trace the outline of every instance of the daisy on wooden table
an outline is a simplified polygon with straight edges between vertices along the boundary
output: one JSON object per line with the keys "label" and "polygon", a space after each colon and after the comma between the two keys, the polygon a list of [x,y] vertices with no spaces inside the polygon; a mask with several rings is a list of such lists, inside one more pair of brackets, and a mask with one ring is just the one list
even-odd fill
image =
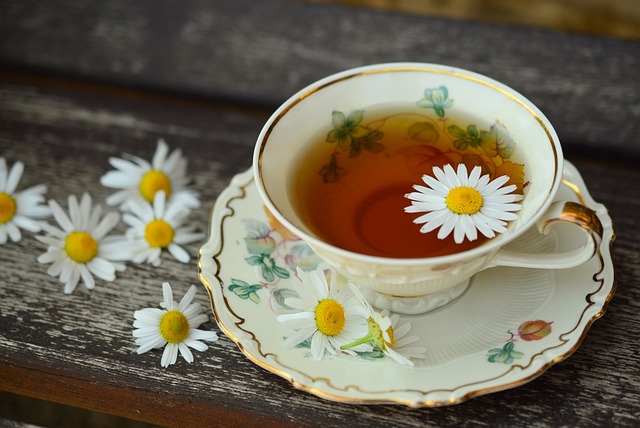
{"label": "daisy on wooden table", "polygon": [[[331,279],[328,283],[324,272],[320,267],[308,273],[297,267],[297,275],[303,284],[296,289],[300,296],[285,299],[285,304],[298,312],[290,314],[279,315],[277,319],[285,326],[294,331],[284,342],[284,347],[293,347],[311,338],[311,352],[315,360],[321,360],[326,353],[334,355],[341,351],[341,346],[352,342],[366,334],[367,330],[367,323],[366,312],[360,302],[352,293],[349,287],[344,287],[338,291],[337,279],[335,270],[331,269]],[[344,352],[353,354],[354,351],[367,352],[373,348],[368,344],[362,344]]]}
{"label": "daisy on wooden table", "polygon": [[163,301],[159,303],[162,309],[154,308],[146,308],[134,312],[133,335],[138,346],[137,353],[142,354],[152,349],[165,347],[161,361],[161,366],[166,367],[177,362],[178,352],[189,364],[195,360],[189,347],[203,352],[209,347],[201,341],[218,341],[218,335],[212,331],[198,330],[199,326],[208,321],[208,316],[202,312],[201,306],[197,302],[192,302],[196,292],[196,287],[192,285],[179,303],[174,302],[172,288],[168,282],[163,282]]}
{"label": "daisy on wooden table", "polygon": [[155,266],[160,266],[162,250],[167,249],[179,262],[188,263],[190,259],[189,254],[181,245],[197,241],[205,237],[203,233],[194,232],[194,227],[183,227],[182,225],[190,212],[178,199],[166,204],[165,194],[163,190],[156,192],[152,205],[142,201],[132,200],[129,206],[132,211],[123,215],[123,221],[130,226],[125,235],[130,241],[133,263],[147,262]]}
{"label": "daisy on wooden table", "polygon": [[123,158],[110,158],[109,163],[116,169],[108,172],[99,179],[103,186],[120,190],[108,197],[106,201],[108,205],[118,205],[122,208],[127,208],[130,202],[144,202],[153,203],[155,194],[160,190],[164,191],[169,201],[178,201],[184,206],[190,209],[194,209],[200,206],[197,192],[191,189],[187,185],[190,180],[186,175],[187,161],[179,148],[169,154],[169,146],[160,138],[151,163],[139,157],[127,154],[123,154]]}
{"label": "daisy on wooden table", "polygon": [[522,204],[516,203],[522,199],[522,195],[511,193],[517,189],[516,185],[503,186],[510,180],[508,176],[504,175],[491,180],[488,174],[481,176],[481,166],[475,166],[469,175],[466,166],[462,163],[457,166],[457,173],[449,163],[443,169],[434,166],[433,171],[435,178],[425,174],[422,179],[427,186],[413,185],[415,191],[404,196],[412,201],[412,205],[405,208],[406,213],[427,213],[413,220],[417,224],[423,224],[420,230],[424,234],[440,228],[437,235],[438,239],[444,239],[453,232],[455,243],[462,243],[465,238],[471,241],[477,240],[477,230],[488,238],[494,237],[496,233],[505,233],[507,221],[515,220],[518,216],[512,212],[521,210]]}
{"label": "daisy on wooden table", "polygon": [[24,164],[18,161],[9,169],[4,158],[0,156],[0,245],[4,245],[9,238],[14,242],[20,241],[22,237],[20,228],[33,232],[40,232],[42,223],[38,220],[51,216],[51,209],[46,205],[41,205],[44,201],[44,194],[48,188],[44,185],[37,185],[21,191],[16,191],[24,170]]}
{"label": "daisy on wooden table", "polygon": [[69,217],[55,200],[48,201],[53,215],[60,227],[43,224],[42,229],[49,234],[35,236],[38,240],[48,245],[48,251],[37,258],[38,262],[51,265],[48,270],[48,274],[59,278],[61,282],[65,283],[64,292],[69,295],[75,290],[80,278],[88,289],[93,289],[95,285],[94,275],[106,281],[114,281],[116,277],[115,271],[124,271],[125,267],[124,261],[131,259],[130,247],[127,240],[121,235],[107,236],[118,224],[120,217],[118,213],[114,212],[107,213],[103,218],[101,205],[92,206],[91,196],[85,192],[80,202],[72,195],[68,197]]}

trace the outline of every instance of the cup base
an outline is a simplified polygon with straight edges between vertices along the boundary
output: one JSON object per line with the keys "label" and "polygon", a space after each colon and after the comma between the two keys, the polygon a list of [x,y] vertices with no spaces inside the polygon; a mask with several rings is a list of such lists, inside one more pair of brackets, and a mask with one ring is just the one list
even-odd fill
{"label": "cup base", "polygon": [[387,309],[392,312],[400,314],[410,315],[414,315],[426,313],[442,306],[462,295],[470,283],[470,278],[461,283],[444,291],[439,292],[417,297],[406,297],[392,296],[379,293],[366,287],[358,287],[365,298],[370,304],[378,309]]}

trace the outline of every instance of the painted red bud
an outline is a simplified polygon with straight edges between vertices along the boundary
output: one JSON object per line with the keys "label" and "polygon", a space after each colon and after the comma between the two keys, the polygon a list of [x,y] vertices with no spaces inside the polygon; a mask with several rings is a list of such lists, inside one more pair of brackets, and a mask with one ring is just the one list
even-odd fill
{"label": "painted red bud", "polygon": [[551,326],[552,322],[548,322],[541,320],[537,320],[533,321],[527,321],[521,324],[518,329],[518,334],[520,338],[526,341],[540,340],[550,334],[552,329]]}

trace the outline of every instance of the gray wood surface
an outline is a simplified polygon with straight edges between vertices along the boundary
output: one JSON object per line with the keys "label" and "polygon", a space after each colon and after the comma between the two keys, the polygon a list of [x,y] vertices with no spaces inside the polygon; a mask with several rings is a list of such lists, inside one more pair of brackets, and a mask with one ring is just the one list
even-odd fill
{"label": "gray wood surface", "polygon": [[[360,406],[330,402],[295,389],[286,381],[252,364],[225,335],[205,353],[195,353],[196,362],[161,368],[159,351],[138,356],[131,334],[134,310],[155,305],[161,300],[161,281],[170,281],[179,296],[193,283],[199,286],[197,301],[208,308],[207,293],[199,283],[195,258],[200,242],[186,246],[193,258],[186,266],[164,255],[161,268],[131,264],[115,283],[98,282],[95,291],[63,295],[61,285],[35,259],[46,248],[27,232],[23,241],[0,246],[0,389],[149,422],[173,426],[239,426],[272,425],[317,426],[637,426],[640,400],[638,341],[640,334],[640,200],[637,189],[639,181],[640,111],[638,100],[639,43],[423,18],[355,9],[290,2],[114,1],[97,3],[72,1],[0,3],[0,154],[11,163],[21,159],[26,168],[21,187],[47,182],[49,197],[65,203],[67,195],[88,191],[99,201],[112,192],[99,184],[99,178],[109,169],[108,158],[126,152],[150,159],[159,136],[183,150],[203,204],[189,219],[202,231],[207,231],[211,206],[233,175],[250,167],[253,145],[260,128],[276,104],[312,80],[347,67],[380,61],[411,60],[447,63],[479,71],[511,85],[540,105],[557,127],[565,145],[568,159],[579,168],[594,199],[608,206],[618,234],[613,249],[618,289],[603,318],[594,323],[577,352],[538,378],[518,388],[482,396],[453,407],[412,409],[396,405]],[[218,330],[212,317],[204,327]]]}
{"label": "gray wood surface", "polygon": [[2,0],[0,22],[0,64],[18,69],[41,70],[91,80],[191,94],[195,96],[257,103],[272,109],[297,90],[321,77],[351,67],[388,61],[415,61],[448,64],[486,74],[514,88],[536,103],[556,127],[561,139],[569,149],[610,155],[631,154],[640,158],[640,146],[635,138],[640,132],[640,82],[636,76],[640,65],[640,42],[574,35],[559,32],[385,13],[336,5],[318,5],[289,1],[217,0],[188,0],[183,2],[148,0],[95,2],[87,0],[19,1]]}

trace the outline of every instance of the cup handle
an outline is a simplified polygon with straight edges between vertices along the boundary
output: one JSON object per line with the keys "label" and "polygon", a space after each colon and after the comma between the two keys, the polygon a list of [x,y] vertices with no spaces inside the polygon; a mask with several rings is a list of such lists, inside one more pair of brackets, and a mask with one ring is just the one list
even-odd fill
{"label": "cup handle", "polygon": [[595,211],[578,203],[569,201],[554,202],[537,223],[538,230],[543,234],[548,234],[550,226],[557,222],[567,222],[580,227],[589,238],[586,243],[578,249],[551,253],[527,253],[512,251],[505,249],[498,250],[489,266],[505,266],[550,269],[564,269],[574,267],[585,263],[597,252],[603,237],[603,226]]}

